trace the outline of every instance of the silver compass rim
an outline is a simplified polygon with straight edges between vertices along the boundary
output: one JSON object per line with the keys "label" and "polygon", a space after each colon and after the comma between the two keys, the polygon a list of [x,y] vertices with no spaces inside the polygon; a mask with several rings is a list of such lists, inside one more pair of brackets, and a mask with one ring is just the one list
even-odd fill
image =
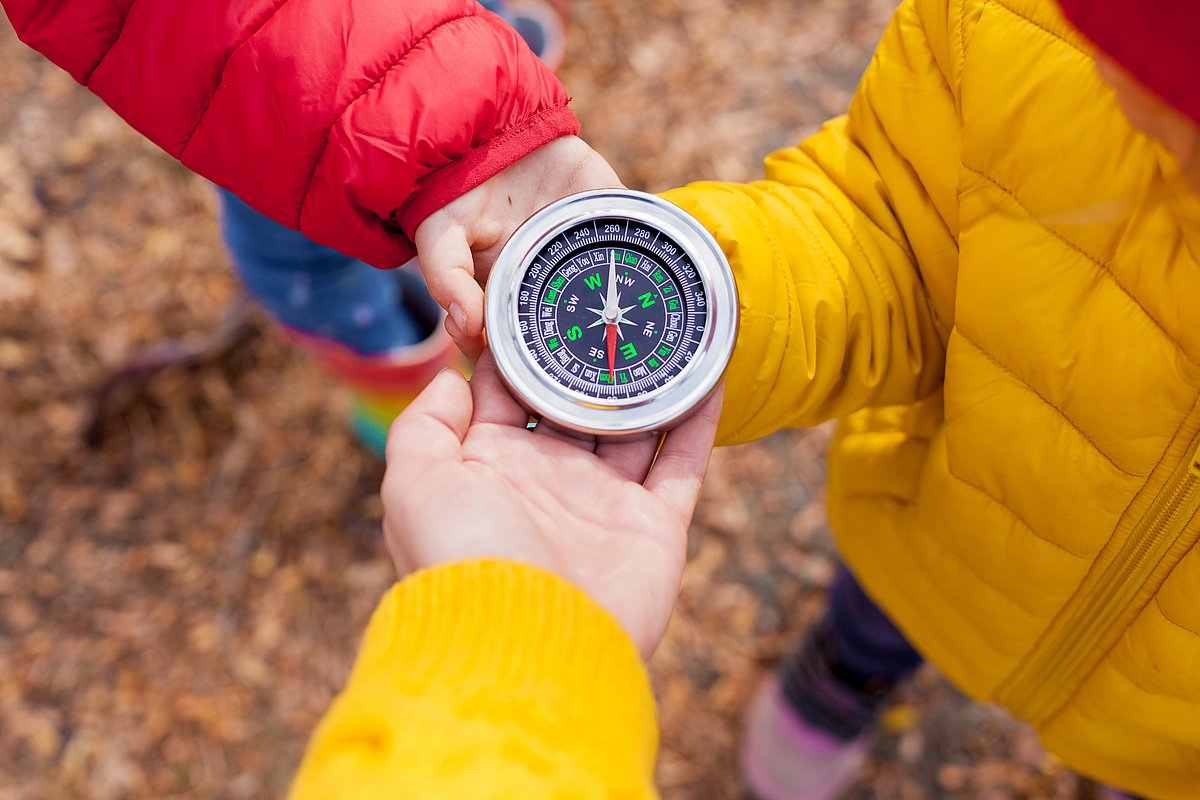
{"label": "silver compass rim", "polygon": [[[502,377],[510,390],[539,420],[578,433],[603,437],[639,435],[669,429],[686,419],[718,385],[730,360],[737,331],[738,304],[736,287],[729,264],[712,235],[684,210],[657,196],[633,190],[603,189],[569,195],[537,211],[517,229],[498,255],[488,279],[485,318],[488,322],[488,342]],[[672,380],[638,397],[611,400],[591,397],[556,382],[544,371],[524,345],[516,322],[519,287],[530,262],[545,243],[585,220],[606,216],[629,218],[667,233],[690,256],[701,279],[707,299],[705,332],[690,362]],[[503,318],[512,321],[497,333],[493,321]]]}

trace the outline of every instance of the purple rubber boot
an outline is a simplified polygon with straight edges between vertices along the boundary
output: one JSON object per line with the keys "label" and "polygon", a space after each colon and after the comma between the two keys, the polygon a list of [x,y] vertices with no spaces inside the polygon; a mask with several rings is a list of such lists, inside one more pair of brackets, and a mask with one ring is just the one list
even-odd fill
{"label": "purple rubber boot", "polygon": [[744,779],[755,796],[761,800],[833,800],[856,779],[868,751],[868,736],[864,733],[850,740],[842,740],[811,725],[784,699],[779,678],[773,674],[760,688],[749,709],[740,754],[740,762]]}
{"label": "purple rubber boot", "polygon": [[878,713],[902,675],[909,673],[917,657],[906,657],[895,675],[866,677],[849,670],[835,654],[835,632],[830,617],[808,633],[799,647],[788,656],[760,688],[749,709],[740,754],[741,768],[747,783],[759,800],[832,800],[855,781],[867,754]]}

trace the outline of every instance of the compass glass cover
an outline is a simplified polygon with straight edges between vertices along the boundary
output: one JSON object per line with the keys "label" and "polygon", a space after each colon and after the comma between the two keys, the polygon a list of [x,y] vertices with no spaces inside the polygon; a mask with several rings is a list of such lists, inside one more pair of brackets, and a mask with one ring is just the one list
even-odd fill
{"label": "compass glass cover", "polygon": [[544,242],[529,263],[518,289],[517,320],[521,340],[531,360],[557,383],[588,398],[617,401],[640,397],[665,386],[680,375],[700,349],[707,321],[705,288],[696,268],[683,248],[665,233],[639,221],[617,217],[601,217],[568,228]]}

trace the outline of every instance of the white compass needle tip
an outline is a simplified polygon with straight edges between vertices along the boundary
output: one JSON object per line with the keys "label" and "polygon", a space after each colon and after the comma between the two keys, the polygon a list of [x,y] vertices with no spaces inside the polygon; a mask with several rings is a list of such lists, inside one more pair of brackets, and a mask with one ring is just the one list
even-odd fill
{"label": "white compass needle tip", "polygon": [[615,250],[610,250],[610,259],[607,290],[607,294],[604,311],[605,317],[611,320],[619,313],[619,297],[616,290],[616,269]]}

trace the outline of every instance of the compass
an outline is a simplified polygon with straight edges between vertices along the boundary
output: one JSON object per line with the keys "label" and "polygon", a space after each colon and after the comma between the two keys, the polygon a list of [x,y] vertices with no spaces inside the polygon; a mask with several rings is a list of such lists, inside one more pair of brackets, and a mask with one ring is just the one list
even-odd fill
{"label": "compass", "polygon": [[498,256],[487,283],[486,332],[501,375],[511,391],[538,420],[575,432],[602,437],[631,437],[666,430],[684,420],[716,387],[730,358],[737,330],[737,294],[732,272],[716,241],[695,219],[675,205],[653,195],[624,189],[591,191],[569,196],[538,211],[518,228]]}

